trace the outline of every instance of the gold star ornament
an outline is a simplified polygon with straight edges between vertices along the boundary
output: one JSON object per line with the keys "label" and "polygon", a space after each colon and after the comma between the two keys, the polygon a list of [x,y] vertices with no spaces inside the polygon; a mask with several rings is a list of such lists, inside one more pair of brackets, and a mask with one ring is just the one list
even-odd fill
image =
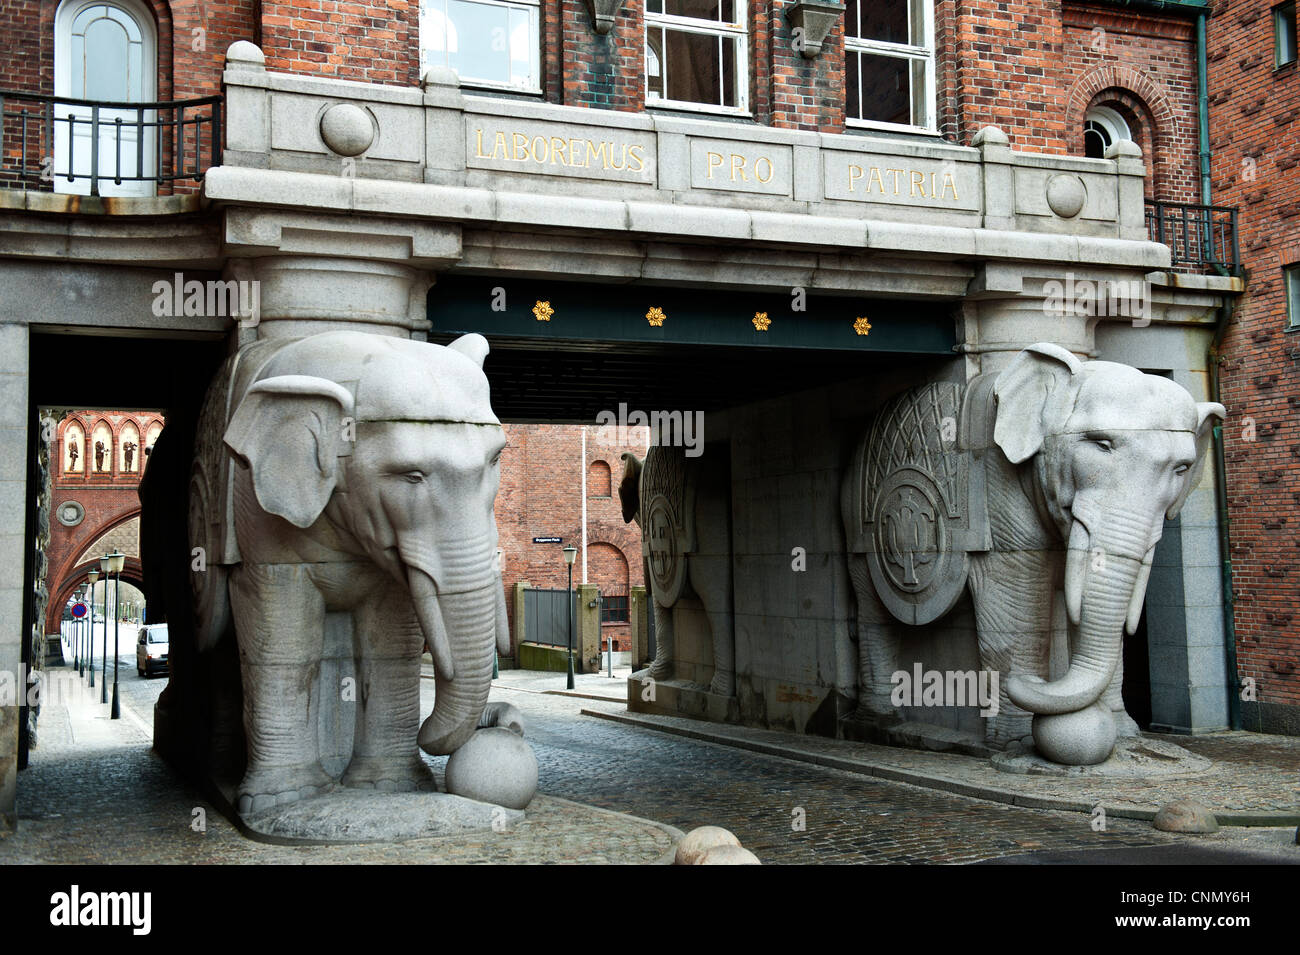
{"label": "gold star ornament", "polygon": [[857,317],[853,326],[856,333],[861,336],[867,336],[872,327],[867,317]]}
{"label": "gold star ornament", "polygon": [[650,308],[645,316],[650,326],[657,327],[662,327],[666,316],[660,307],[655,306]]}
{"label": "gold star ornament", "polygon": [[538,321],[549,322],[554,312],[554,310],[548,301],[538,301],[532,309],[533,313]]}
{"label": "gold star ornament", "polygon": [[756,312],[752,320],[754,327],[759,331],[767,331],[770,326],[771,321],[766,312]]}

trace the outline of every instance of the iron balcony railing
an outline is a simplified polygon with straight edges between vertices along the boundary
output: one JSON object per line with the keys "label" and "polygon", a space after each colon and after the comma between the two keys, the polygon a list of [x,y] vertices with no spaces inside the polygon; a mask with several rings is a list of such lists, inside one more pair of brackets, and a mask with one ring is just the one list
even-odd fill
{"label": "iron balcony railing", "polygon": [[1150,238],[1170,247],[1172,254],[1172,265],[1175,270],[1198,272],[1219,270],[1232,274],[1240,273],[1240,258],[1238,240],[1237,211],[1235,207],[1210,206],[1147,200],[1145,206],[1147,232]]}
{"label": "iron balcony railing", "polygon": [[201,182],[207,169],[221,163],[221,95],[167,102],[133,103],[86,100],[0,88],[0,187],[18,187],[49,191],[66,191],[99,196],[102,189],[117,194],[152,194],[157,184],[184,181]]}

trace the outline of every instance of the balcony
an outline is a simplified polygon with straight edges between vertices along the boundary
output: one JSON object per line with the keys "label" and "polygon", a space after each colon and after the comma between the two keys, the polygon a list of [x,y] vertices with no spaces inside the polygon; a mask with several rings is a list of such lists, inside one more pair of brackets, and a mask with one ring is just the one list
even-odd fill
{"label": "balcony", "polygon": [[0,188],[96,197],[150,197],[168,192],[174,195],[196,192],[207,170],[222,161],[221,96],[167,102],[131,103],[84,100],[19,91],[0,89]]}
{"label": "balcony", "polygon": [[1212,271],[1238,276],[1241,271],[1238,241],[1237,211],[1235,207],[1196,205],[1147,200],[1145,207],[1147,229],[1150,238],[1169,247],[1172,255],[1172,270],[1177,271],[1203,273]]}

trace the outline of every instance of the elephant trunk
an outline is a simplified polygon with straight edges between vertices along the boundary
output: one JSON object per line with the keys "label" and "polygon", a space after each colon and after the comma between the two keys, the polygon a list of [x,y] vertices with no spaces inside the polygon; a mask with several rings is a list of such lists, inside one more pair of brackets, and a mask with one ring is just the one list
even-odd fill
{"label": "elephant trunk", "polygon": [[1103,529],[1100,534],[1090,532],[1089,526],[1076,516],[1069,537],[1064,586],[1067,614],[1078,630],[1068,670],[1058,681],[1046,682],[1037,677],[1014,673],[1007,679],[1007,696],[1019,707],[1035,714],[1059,714],[1075,712],[1096,702],[1112,681],[1120,658],[1124,631],[1132,632],[1140,614],[1154,550],[1152,520],[1144,514],[1119,514],[1111,507],[1102,521],[1092,520],[1092,527]]}
{"label": "elephant trunk", "polygon": [[[468,741],[478,724],[489,695],[498,629],[499,604],[503,602],[498,577],[492,566],[491,555],[470,553],[481,548],[443,547],[437,578],[408,561],[408,574],[415,611],[434,659],[436,693],[433,711],[424,722],[417,737],[420,748],[432,755],[448,755]],[[430,561],[419,562],[430,570]]]}

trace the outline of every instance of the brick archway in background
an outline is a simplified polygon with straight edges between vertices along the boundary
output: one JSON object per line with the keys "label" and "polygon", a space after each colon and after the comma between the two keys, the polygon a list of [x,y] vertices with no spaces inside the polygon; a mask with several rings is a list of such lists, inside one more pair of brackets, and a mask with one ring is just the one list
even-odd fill
{"label": "brick archway in background", "polygon": [[[94,524],[89,509],[84,521],[75,528],[62,530],[80,532],[68,541],[68,549],[59,560],[59,566],[50,566],[47,578],[50,595],[44,623],[44,633],[55,633],[59,631],[64,608],[74,589],[86,580],[86,571],[97,564],[95,559],[80,561],[81,556],[99,540],[117,528],[140,516],[141,509],[137,499],[133,507],[102,516]],[[143,590],[143,576],[139,554],[127,554],[121,578]]]}
{"label": "brick archway in background", "polygon": [[1174,114],[1163,91],[1143,74],[1129,67],[1116,64],[1108,64],[1090,70],[1077,80],[1067,95],[1067,128],[1073,149],[1080,155],[1084,155],[1083,130],[1086,113],[1094,105],[1114,106],[1132,126],[1137,125],[1136,140],[1143,149],[1148,174],[1147,197],[1158,197],[1169,178],[1167,149],[1167,138],[1175,127]]}

